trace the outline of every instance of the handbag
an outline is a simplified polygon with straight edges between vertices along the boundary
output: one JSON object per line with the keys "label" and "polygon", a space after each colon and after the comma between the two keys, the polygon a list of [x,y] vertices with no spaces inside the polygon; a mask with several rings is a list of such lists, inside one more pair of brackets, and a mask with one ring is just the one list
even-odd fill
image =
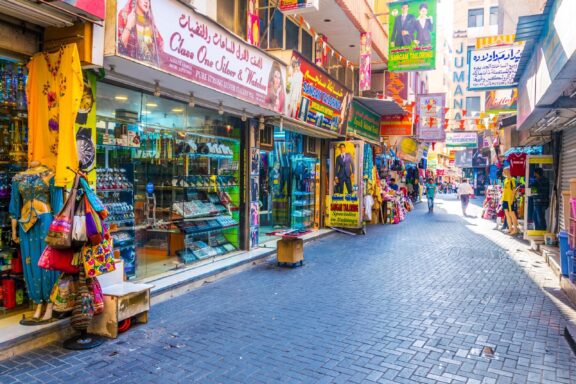
{"label": "handbag", "polygon": [[54,305],[54,311],[61,313],[64,313],[72,311],[76,303],[76,297],[78,288],[77,286],[77,282],[72,274],[62,273],[55,284],[50,296],[50,300]]}
{"label": "handbag", "polygon": [[38,262],[39,267],[47,270],[51,270],[65,272],[74,274],[79,272],[79,266],[74,264],[74,253],[73,249],[65,249],[65,250],[54,248],[50,246],[46,246]]}
{"label": "handbag", "polygon": [[51,247],[57,249],[66,249],[72,247],[72,227],[77,190],[80,176],[76,174],[73,187],[62,209],[54,218],[49,228],[45,241]]}
{"label": "handbag", "polygon": [[85,203],[85,199],[81,199],[78,204],[74,216],[72,234],[72,241],[79,243],[84,243],[88,240],[86,232],[86,220]]}
{"label": "handbag", "polygon": [[87,180],[83,177],[81,177],[80,182],[81,185],[86,197],[90,204],[92,208],[99,216],[103,221],[107,217],[109,213],[105,206],[90,186]]}
{"label": "handbag", "polygon": [[94,309],[94,315],[98,315],[104,312],[104,297],[102,289],[100,284],[96,277],[92,278],[88,278],[86,279],[89,290],[92,296],[92,300]]}
{"label": "handbag", "polygon": [[82,258],[85,272],[87,277],[95,277],[115,270],[115,266],[113,254],[113,239],[108,235],[106,235],[101,243],[96,245],[85,245],[82,249]]}
{"label": "handbag", "polygon": [[105,232],[103,224],[98,214],[94,210],[91,205],[87,197],[84,198],[85,208],[85,215],[86,231],[87,237],[91,244],[94,245],[100,244],[103,241]]}

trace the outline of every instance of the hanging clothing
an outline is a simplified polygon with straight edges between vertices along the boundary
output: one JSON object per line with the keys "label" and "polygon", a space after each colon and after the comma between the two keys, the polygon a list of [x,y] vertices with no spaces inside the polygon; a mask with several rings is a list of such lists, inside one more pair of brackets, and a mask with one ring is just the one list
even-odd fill
{"label": "hanging clothing", "polygon": [[28,149],[28,162],[35,160],[55,170],[55,186],[64,186],[73,181],[75,174],[66,168],[78,168],[78,159],[75,132],[75,122],[83,92],[83,79],[78,52],[76,44],[69,44],[60,48],[57,52],[51,53],[44,52],[34,55],[28,65],[29,74],[27,84],[29,138]]}
{"label": "hanging clothing", "polygon": [[58,212],[63,206],[62,189],[54,187],[54,179],[52,171],[44,166],[40,166],[16,175],[12,181],[12,190],[9,211],[12,218],[18,220],[18,232],[23,263],[24,277],[29,296],[34,303],[39,304],[43,302],[49,302],[50,293],[58,277],[58,272],[45,270],[38,266],[39,259],[46,245],[45,240],[50,225],[53,219],[53,212]]}
{"label": "hanging clothing", "polygon": [[527,157],[526,153],[513,153],[508,156],[508,160],[510,165],[510,175],[514,177],[524,177],[526,174],[526,161]]}

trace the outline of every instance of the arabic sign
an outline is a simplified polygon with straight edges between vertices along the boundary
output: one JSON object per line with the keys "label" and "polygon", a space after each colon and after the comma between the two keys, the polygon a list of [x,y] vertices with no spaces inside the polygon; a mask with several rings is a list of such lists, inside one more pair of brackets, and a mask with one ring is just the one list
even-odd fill
{"label": "arabic sign", "polygon": [[292,14],[308,12],[313,11],[318,11],[319,4],[319,0],[280,0],[278,6],[279,10],[285,14]]}
{"label": "arabic sign", "polygon": [[417,95],[416,100],[416,113],[418,117],[417,130],[416,134],[419,140],[424,141],[443,141],[445,137],[444,127],[445,111],[445,94],[441,93],[436,94],[427,94]]}
{"label": "arabic sign", "polygon": [[360,39],[360,54],[359,77],[359,87],[360,91],[366,91],[371,89],[371,61],[372,49],[371,32],[362,32]]}
{"label": "arabic sign", "polygon": [[380,129],[379,125],[380,121],[380,116],[359,103],[355,101],[352,102],[348,118],[347,130],[347,134],[355,134],[360,137],[369,139],[375,141],[379,141],[380,137]]}
{"label": "arabic sign", "polygon": [[446,132],[446,140],[445,145],[449,148],[459,147],[464,148],[478,148],[478,133],[475,131],[471,132],[463,131],[458,132]]}
{"label": "arabic sign", "polygon": [[382,116],[380,122],[380,136],[412,136],[412,117],[410,113],[405,115],[396,115]]}
{"label": "arabic sign", "polygon": [[286,83],[287,89],[286,115],[323,129],[343,135],[348,107],[353,94],[346,88],[295,51],[293,52]]}
{"label": "arabic sign", "polygon": [[437,0],[413,0],[409,1],[396,1],[388,4],[390,12],[389,31],[390,41],[389,45],[388,70],[399,72],[421,70],[430,70],[435,68],[436,48],[436,29],[437,19],[436,15],[437,5]]}
{"label": "arabic sign", "polygon": [[511,89],[507,89],[491,90],[486,92],[486,98],[485,109],[486,113],[514,112],[517,108],[518,94],[518,88],[513,88]]}
{"label": "arabic sign", "polygon": [[471,51],[469,59],[468,78],[469,83],[467,87],[471,90],[482,90],[500,88],[509,88],[515,86],[514,78],[516,74],[523,49],[523,45],[515,45],[508,47],[495,47],[476,50]]}
{"label": "arabic sign", "polygon": [[150,2],[150,10],[140,21],[137,28],[134,20],[139,2],[131,0],[118,0],[117,5],[117,54],[243,100],[283,114],[286,96],[284,83],[285,75],[285,67],[262,51],[248,44],[227,31],[211,20],[175,0],[155,0]]}
{"label": "arabic sign", "polygon": [[385,96],[391,98],[399,104],[401,105],[407,100],[408,88],[408,73],[394,73],[389,71],[385,71]]}

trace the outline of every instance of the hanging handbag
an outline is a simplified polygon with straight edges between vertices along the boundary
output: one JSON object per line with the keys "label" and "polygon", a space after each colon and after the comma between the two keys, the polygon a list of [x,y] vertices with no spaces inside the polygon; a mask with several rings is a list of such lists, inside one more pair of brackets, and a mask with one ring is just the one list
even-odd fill
{"label": "hanging handbag", "polygon": [[84,198],[86,216],[85,214],[86,230],[86,234],[89,241],[93,246],[99,244],[103,241],[105,232],[104,228],[105,228],[98,214],[94,210],[91,205],[87,197]]}
{"label": "hanging handbag", "polygon": [[87,277],[95,277],[115,270],[113,247],[113,239],[108,235],[106,235],[101,243],[96,245],[87,245],[82,248],[82,258],[85,272]]}
{"label": "hanging handbag", "polygon": [[73,274],[62,273],[55,284],[50,296],[50,301],[54,304],[53,310],[60,313],[66,313],[72,311],[76,303],[76,298],[78,287]]}
{"label": "hanging handbag", "polygon": [[72,238],[73,242],[80,243],[84,243],[88,240],[86,232],[86,220],[85,203],[85,199],[80,199],[77,205],[74,216],[72,234]]}
{"label": "hanging handbag", "polygon": [[80,176],[76,174],[73,187],[62,209],[54,218],[50,226],[45,240],[48,245],[55,249],[66,249],[72,247],[72,228],[77,190]]}
{"label": "hanging handbag", "polygon": [[38,262],[38,267],[48,270],[59,271],[69,273],[78,273],[79,269],[79,265],[75,265],[74,258],[74,253],[73,249],[65,249],[65,250],[53,248],[50,246],[46,246]]}
{"label": "hanging handbag", "polygon": [[86,279],[89,290],[92,296],[93,301],[94,315],[98,315],[104,312],[104,297],[102,289],[100,284],[96,277],[92,278],[88,278]]}
{"label": "hanging handbag", "polygon": [[81,177],[80,182],[82,188],[92,208],[99,216],[103,220],[109,215],[108,211],[97,195],[94,191],[90,186],[87,180],[83,177]]}
{"label": "hanging handbag", "polygon": [[92,320],[94,313],[93,299],[87,284],[86,277],[82,269],[79,274],[78,289],[70,323],[73,328],[81,332],[86,331]]}

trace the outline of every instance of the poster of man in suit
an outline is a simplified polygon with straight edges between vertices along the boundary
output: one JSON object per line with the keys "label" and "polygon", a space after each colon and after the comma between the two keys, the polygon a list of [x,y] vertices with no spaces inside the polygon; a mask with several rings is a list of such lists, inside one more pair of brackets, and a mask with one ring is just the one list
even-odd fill
{"label": "poster of man in suit", "polygon": [[359,141],[339,141],[330,144],[330,180],[329,195],[327,225],[335,227],[346,228],[358,228],[362,227],[363,210],[363,196],[360,192],[362,189],[361,185],[363,172],[363,142]]}
{"label": "poster of man in suit", "polygon": [[342,142],[336,147],[335,160],[334,182],[335,184],[334,193],[339,194],[351,195],[355,193],[355,185],[354,181],[355,173],[354,145],[352,143]]}

